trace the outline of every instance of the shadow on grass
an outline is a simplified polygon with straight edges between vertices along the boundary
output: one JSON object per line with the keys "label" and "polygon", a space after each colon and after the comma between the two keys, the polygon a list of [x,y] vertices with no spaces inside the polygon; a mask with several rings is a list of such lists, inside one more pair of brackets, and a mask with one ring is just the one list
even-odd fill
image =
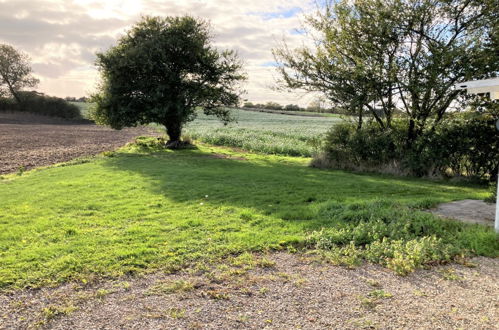
{"label": "shadow on grass", "polygon": [[[417,207],[429,207],[438,202],[476,197],[476,191],[468,186],[410,178],[403,178],[384,175],[373,175],[316,169],[307,167],[304,161],[290,158],[234,153],[227,153],[227,149],[210,148],[194,149],[172,152],[159,152],[148,154],[123,154],[115,158],[109,158],[105,164],[116,170],[140,174],[153,192],[180,203],[195,203],[199,201],[218,206],[230,206],[252,209],[264,215],[273,215],[284,220],[302,221],[304,228],[316,229],[327,224],[327,219],[317,219],[317,211],[322,203],[331,201],[348,204],[369,202],[375,200],[404,204]],[[220,149],[225,154],[219,154]]]}

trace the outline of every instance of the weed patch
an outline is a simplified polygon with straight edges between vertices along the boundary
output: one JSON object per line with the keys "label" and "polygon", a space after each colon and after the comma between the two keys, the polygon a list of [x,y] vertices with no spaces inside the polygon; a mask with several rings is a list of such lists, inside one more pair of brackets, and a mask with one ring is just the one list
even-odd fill
{"label": "weed patch", "polygon": [[171,294],[183,292],[189,292],[195,290],[195,283],[185,280],[178,280],[170,282],[163,283],[161,282],[156,284],[149,289],[146,294],[148,295],[167,294]]}
{"label": "weed patch", "polygon": [[386,202],[375,201],[366,203],[357,203],[349,205],[342,205],[334,203],[325,205],[320,211],[323,215],[328,216],[335,225],[331,228],[313,232],[307,240],[309,246],[317,249],[322,257],[334,264],[354,267],[364,260],[381,264],[393,270],[400,275],[405,275],[418,268],[450,261],[462,259],[464,255],[481,254],[495,256],[499,248],[497,237],[486,228],[441,220],[427,213],[417,211],[401,205],[392,205]]}

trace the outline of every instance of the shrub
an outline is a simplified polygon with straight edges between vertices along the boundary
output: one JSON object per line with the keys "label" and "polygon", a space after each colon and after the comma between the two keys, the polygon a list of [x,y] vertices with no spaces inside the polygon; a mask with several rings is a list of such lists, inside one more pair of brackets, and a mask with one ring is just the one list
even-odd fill
{"label": "shrub", "polygon": [[16,102],[12,99],[8,98],[0,97],[0,111],[10,111],[15,110],[17,106]]}
{"label": "shrub", "polygon": [[293,104],[289,104],[285,106],[284,109],[288,111],[299,111],[302,109],[297,105]]}
{"label": "shrub", "polygon": [[354,123],[344,123],[334,126],[327,136],[323,153],[314,159],[313,166],[324,166],[352,170],[383,172],[421,176],[437,176],[452,177],[463,176],[485,180],[496,180],[499,163],[498,153],[499,147],[499,139],[495,127],[496,116],[471,112],[451,115],[433,129],[428,129],[409,147],[405,144],[406,138],[405,128],[407,125],[403,119],[398,119],[394,121],[392,128],[382,131],[375,123],[366,123],[362,129],[358,129]]}
{"label": "shrub", "polygon": [[276,110],[282,110],[282,106],[278,103],[274,102],[267,102],[264,107],[265,109]]}
{"label": "shrub", "polygon": [[485,198],[485,201],[491,203],[496,203],[497,199],[497,181],[496,181],[489,183],[489,196]]}
{"label": "shrub", "polygon": [[23,92],[21,95],[22,102],[19,110],[47,116],[58,117],[69,119],[82,119],[79,108],[75,105],[68,102],[61,98],[43,95],[33,92]]}
{"label": "shrub", "polygon": [[5,98],[0,99],[0,110],[7,111],[17,111],[28,112],[46,116],[57,117],[68,119],[82,119],[80,109],[75,105],[68,102],[61,98],[48,96],[34,92],[19,92],[19,96],[21,100],[20,104],[15,102],[13,99]]}

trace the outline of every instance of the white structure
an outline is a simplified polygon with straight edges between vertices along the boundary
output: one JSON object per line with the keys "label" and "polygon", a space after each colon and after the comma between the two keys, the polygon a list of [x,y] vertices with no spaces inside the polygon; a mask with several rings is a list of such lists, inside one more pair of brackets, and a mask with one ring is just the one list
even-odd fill
{"label": "white structure", "polygon": [[[473,94],[489,94],[492,101],[493,100],[499,100],[499,78],[492,78],[481,80],[469,81],[458,84],[454,86],[459,89],[466,89],[468,93]],[[498,177],[497,197],[496,204],[495,227],[495,232],[499,233],[499,174]],[[496,127],[499,132],[499,119],[496,124]]]}
{"label": "white structure", "polygon": [[463,82],[463,83],[456,84],[456,88],[461,89],[466,89],[468,93],[473,94],[484,94],[489,93],[492,100],[496,100],[499,99],[499,78],[492,78],[490,79],[479,80]]}

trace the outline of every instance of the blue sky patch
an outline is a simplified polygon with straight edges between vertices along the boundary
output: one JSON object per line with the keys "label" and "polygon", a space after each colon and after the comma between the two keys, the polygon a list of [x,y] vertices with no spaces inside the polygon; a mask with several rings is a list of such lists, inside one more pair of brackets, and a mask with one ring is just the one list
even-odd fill
{"label": "blue sky patch", "polygon": [[268,61],[263,63],[259,66],[266,67],[277,67],[280,65],[277,62],[273,61]]}
{"label": "blue sky patch", "polygon": [[293,29],[289,31],[291,35],[304,35],[306,34],[306,30],[302,28],[297,28]]}

